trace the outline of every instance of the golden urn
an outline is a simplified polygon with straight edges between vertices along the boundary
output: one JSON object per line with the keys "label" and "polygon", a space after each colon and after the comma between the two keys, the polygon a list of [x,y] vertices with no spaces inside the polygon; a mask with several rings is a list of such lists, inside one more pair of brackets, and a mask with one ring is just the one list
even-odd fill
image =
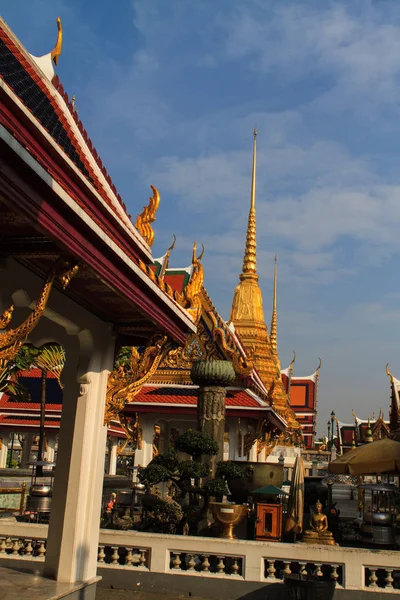
{"label": "golden urn", "polygon": [[220,537],[228,539],[236,539],[234,532],[235,526],[247,515],[249,508],[245,505],[232,504],[221,502],[210,502],[210,508],[216,521],[222,525],[222,532]]}

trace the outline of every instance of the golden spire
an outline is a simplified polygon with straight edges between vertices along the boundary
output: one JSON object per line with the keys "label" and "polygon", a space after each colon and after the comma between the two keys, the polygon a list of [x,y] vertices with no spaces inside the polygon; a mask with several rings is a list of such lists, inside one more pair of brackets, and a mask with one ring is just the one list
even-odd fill
{"label": "golden spire", "polygon": [[270,336],[271,350],[274,355],[278,358],[277,337],[277,257],[275,254],[274,263],[274,269],[273,292],[273,306],[270,331]]}
{"label": "golden spire", "polygon": [[274,370],[272,363],[277,363],[271,355],[268,333],[265,322],[261,289],[258,283],[258,276],[256,272],[256,213],[255,209],[256,189],[256,139],[257,133],[254,129],[253,140],[253,156],[250,205],[242,272],[239,277],[240,281],[235,290],[230,319],[247,352],[253,359],[255,367],[267,388],[270,386],[276,374],[276,364]]}
{"label": "golden spire", "polygon": [[259,278],[256,274],[256,211],[255,207],[256,195],[256,142],[257,132],[254,128],[253,137],[253,158],[252,169],[251,192],[251,198],[249,214],[244,257],[243,262],[242,274],[240,276],[241,281],[246,278]]}

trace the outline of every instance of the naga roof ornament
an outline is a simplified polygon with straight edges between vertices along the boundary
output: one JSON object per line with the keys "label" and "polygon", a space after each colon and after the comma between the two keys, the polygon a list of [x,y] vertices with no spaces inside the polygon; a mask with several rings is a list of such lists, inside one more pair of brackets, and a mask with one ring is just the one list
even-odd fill
{"label": "naga roof ornament", "polygon": [[168,248],[163,260],[162,266],[159,275],[160,279],[164,279],[165,273],[169,265],[169,261],[171,253],[171,252],[175,247],[176,243],[176,239],[177,239],[175,234],[173,234],[173,238],[174,238],[172,245]]}
{"label": "naga roof ornament", "polygon": [[135,224],[136,228],[150,247],[153,245],[155,235],[153,229],[151,225],[155,220],[160,201],[160,195],[156,187],[150,186],[153,191],[153,195],[149,199],[149,204],[143,208],[143,211],[137,217]]}
{"label": "naga roof ornament", "polygon": [[193,246],[192,263],[192,274],[190,280],[184,289],[183,292],[184,299],[186,303],[186,309],[192,317],[197,325],[200,319],[202,310],[201,293],[204,281],[204,269],[200,261],[204,254],[204,245],[202,245],[202,253],[197,257],[197,248],[195,242]]}
{"label": "naga roof ornament", "polygon": [[145,350],[141,353],[134,347],[131,348],[131,356],[128,368],[121,366],[113,370],[108,377],[104,422],[107,426],[112,419],[119,420],[119,414],[123,409],[126,402],[130,402],[140,391],[145,383],[149,381],[163,359],[172,347],[172,343],[167,336],[156,334],[149,342]]}

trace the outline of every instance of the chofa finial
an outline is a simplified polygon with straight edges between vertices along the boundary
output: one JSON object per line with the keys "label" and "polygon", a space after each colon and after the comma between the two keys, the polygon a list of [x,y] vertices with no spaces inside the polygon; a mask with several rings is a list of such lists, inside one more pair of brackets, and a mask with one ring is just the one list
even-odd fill
{"label": "chofa finial", "polygon": [[60,54],[61,56],[62,48],[63,34],[62,30],[62,26],[60,17],[58,17],[57,20],[58,35],[56,44],[54,48],[51,52],[51,57],[56,65],[58,65],[58,61]]}
{"label": "chofa finial", "polygon": [[394,382],[394,377],[390,371],[389,370],[389,363],[387,363],[386,366],[386,374],[390,377],[391,383],[392,385]]}
{"label": "chofa finial", "polygon": [[155,234],[151,224],[155,221],[157,209],[158,209],[160,201],[160,195],[156,187],[152,185],[150,186],[153,191],[153,196],[149,198],[149,204],[143,208],[143,211],[137,217],[135,224],[136,228],[150,247],[151,247],[154,241]]}

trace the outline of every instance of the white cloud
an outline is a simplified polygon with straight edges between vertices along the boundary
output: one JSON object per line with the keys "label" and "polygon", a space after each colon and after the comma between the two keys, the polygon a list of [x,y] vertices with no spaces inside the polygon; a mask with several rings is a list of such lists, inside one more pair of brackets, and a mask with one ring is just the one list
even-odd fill
{"label": "white cloud", "polygon": [[330,2],[319,3],[315,9],[308,2],[262,3],[257,1],[239,5],[219,24],[223,33],[223,49],[227,57],[235,60],[244,59],[251,68],[268,72],[274,68],[283,69],[287,77],[296,78],[315,72],[325,72],[336,79],[335,84],[348,91],[356,89],[389,101],[387,94],[398,94],[398,84],[396,80],[400,70],[400,11],[398,5],[384,12],[368,3],[352,14],[351,3],[338,4]]}

